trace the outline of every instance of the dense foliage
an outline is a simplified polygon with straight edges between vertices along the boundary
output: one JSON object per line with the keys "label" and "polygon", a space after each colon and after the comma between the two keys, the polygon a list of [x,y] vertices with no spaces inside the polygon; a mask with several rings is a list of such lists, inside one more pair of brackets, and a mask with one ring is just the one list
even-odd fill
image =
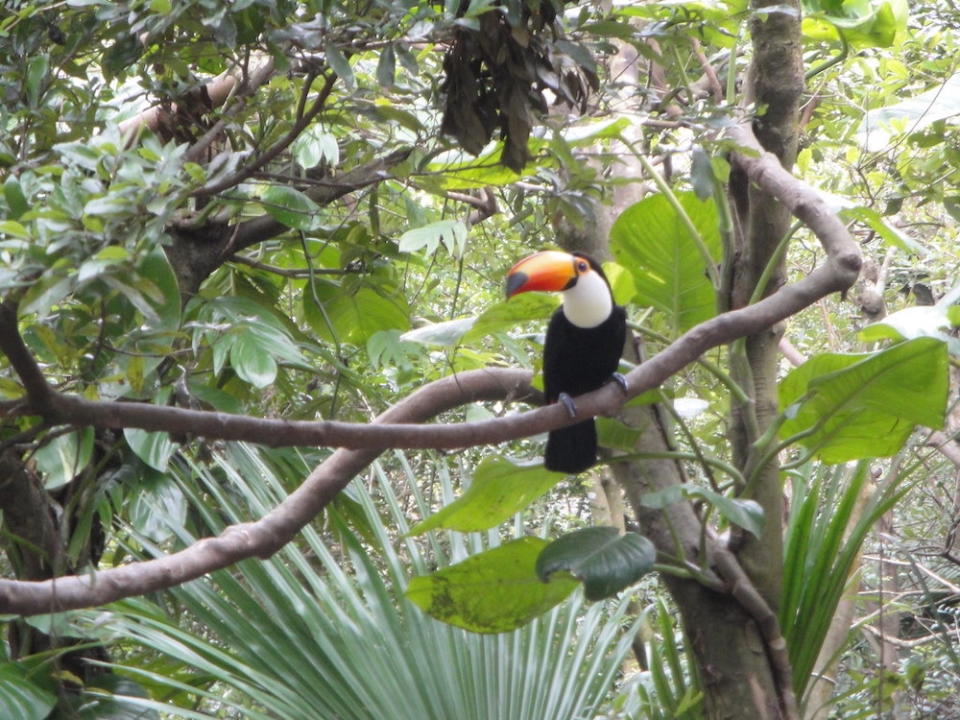
{"label": "dense foliage", "polygon": [[[177,552],[232,525],[261,520],[335,455],[330,443],[271,450],[195,429],[190,411],[366,424],[438,379],[484,368],[532,370],[494,397],[447,402],[439,419],[451,423],[508,419],[536,395],[543,326],[558,299],[533,294],[502,301],[503,273],[522,255],[547,246],[599,254],[641,349],[625,371],[734,309],[804,280],[833,260],[821,236],[799,221],[766,243],[770,256],[743,290],[748,212],[764,187],[744,169],[758,155],[730,133],[744,119],[781,159],[848,228],[865,260],[855,287],[813,299],[783,323],[775,387],[764,387],[752,331],[717,342],[599,426],[606,461],[576,481],[541,468],[542,437],[516,432],[505,443],[387,452],[289,542],[185,584],[160,582],[101,609],[49,614],[50,602],[6,617],[0,702],[2,717],[316,717],[380,717],[401,705],[407,717],[696,717],[719,712],[697,639],[719,628],[690,625],[694,586],[731,599],[771,649],[782,632],[790,665],[760,659],[780,696],[795,692],[803,717],[950,716],[957,708],[960,426],[956,403],[960,280],[956,272],[960,195],[958,20],[950,3],[803,3],[803,8],[737,2],[565,3],[548,0],[289,2],[278,0],[68,3],[16,3],[0,12],[0,483],[5,577],[0,608],[58,576],[95,577],[106,570]],[[753,102],[764,55],[757,43],[801,11],[803,78],[793,154],[763,135],[779,107]],[[783,556],[751,566],[766,527],[783,514]],[[746,549],[740,586],[712,548]],[[666,460],[677,480],[625,480],[620,473],[647,473]],[[263,444],[289,447],[284,428],[262,426]],[[695,522],[692,547],[675,523],[679,507]],[[225,533],[218,548],[242,552],[243,538]],[[668,439],[658,450],[648,443],[652,424]]]}

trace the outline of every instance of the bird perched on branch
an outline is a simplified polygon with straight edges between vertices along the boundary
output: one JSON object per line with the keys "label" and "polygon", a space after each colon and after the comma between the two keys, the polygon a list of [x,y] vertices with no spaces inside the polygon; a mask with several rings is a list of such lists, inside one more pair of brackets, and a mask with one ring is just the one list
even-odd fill
{"label": "bird perched on branch", "polygon": [[[576,409],[572,397],[594,390],[614,378],[626,392],[626,380],[616,372],[623,349],[626,329],[626,314],[624,308],[615,304],[609,284],[599,264],[585,254],[554,251],[542,251],[525,258],[512,267],[506,278],[507,298],[526,291],[553,291],[562,293],[563,303],[552,316],[546,334],[543,363],[544,387],[547,402],[562,402],[572,417],[576,417]],[[574,474],[586,470],[597,461],[597,435],[595,421],[591,418],[549,433],[544,462],[547,469]]]}

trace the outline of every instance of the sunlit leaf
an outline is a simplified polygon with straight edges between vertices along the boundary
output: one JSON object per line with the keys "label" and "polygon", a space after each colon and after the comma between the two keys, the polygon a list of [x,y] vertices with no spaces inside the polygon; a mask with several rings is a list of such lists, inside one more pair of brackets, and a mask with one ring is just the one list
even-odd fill
{"label": "sunlit leaf", "polygon": [[537,558],[548,542],[540,538],[524,537],[481,553],[429,575],[411,578],[405,596],[431,616],[446,623],[481,633],[507,632],[523,625],[560,602],[576,588],[577,582],[571,579],[557,578],[548,583],[541,582],[535,571]]}
{"label": "sunlit leaf", "polygon": [[410,530],[410,535],[418,535],[436,528],[443,528],[466,532],[482,530],[498,525],[525,508],[563,479],[566,475],[546,470],[540,462],[520,464],[502,456],[486,456],[477,467],[468,489],[456,500],[436,512]]}
{"label": "sunlit leaf", "polygon": [[128,445],[139,458],[150,467],[162,473],[166,471],[169,460],[176,450],[176,444],[172,442],[168,433],[148,431],[135,428],[124,428],[123,433]]}
{"label": "sunlit leaf", "polygon": [[444,347],[450,347],[456,345],[461,339],[476,323],[477,317],[467,317],[458,319],[428,324],[406,332],[401,335],[402,340],[428,345],[432,345]]}
{"label": "sunlit leaf", "polygon": [[[626,209],[615,222],[611,230],[611,250],[618,263],[633,272],[637,303],[655,308],[663,313],[674,333],[682,332],[716,314],[716,295],[708,276],[704,258],[679,215],[662,193],[650,196]],[[693,192],[677,193],[677,198],[702,238],[713,259],[719,261],[721,249],[715,204],[711,201],[700,201]]]}

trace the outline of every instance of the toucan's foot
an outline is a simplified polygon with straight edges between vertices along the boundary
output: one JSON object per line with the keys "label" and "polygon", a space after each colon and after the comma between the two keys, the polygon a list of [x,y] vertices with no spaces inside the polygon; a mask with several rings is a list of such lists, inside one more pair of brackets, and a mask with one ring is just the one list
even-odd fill
{"label": "toucan's foot", "polygon": [[565,392],[561,392],[558,396],[558,400],[566,409],[571,418],[575,418],[577,413],[575,404],[571,396]]}
{"label": "toucan's foot", "polygon": [[628,384],[625,376],[618,372],[612,373],[612,378],[618,385],[626,396],[628,393]]}

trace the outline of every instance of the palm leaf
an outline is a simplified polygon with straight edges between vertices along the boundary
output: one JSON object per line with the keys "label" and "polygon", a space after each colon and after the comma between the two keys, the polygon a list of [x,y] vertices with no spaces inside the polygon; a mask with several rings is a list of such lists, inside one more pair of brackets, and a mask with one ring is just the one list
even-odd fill
{"label": "palm leaf", "polygon": [[[618,677],[620,664],[630,648],[631,631],[623,628],[629,600],[587,606],[581,594],[519,630],[495,636],[477,636],[432,620],[402,597],[411,572],[444,565],[469,553],[499,544],[498,534],[431,533],[425,540],[403,537],[410,525],[393,483],[422,510],[428,507],[408,460],[400,453],[394,466],[374,465],[368,487],[356,480],[352,496],[366,519],[365,544],[337,510],[328,508],[327,523],[341,541],[333,544],[313,525],[268,561],[250,560],[173,590],[172,595],[187,612],[181,617],[156,603],[140,600],[114,604],[108,621],[88,613],[111,638],[132,641],[174,660],[183,670],[176,679],[118,664],[116,669],[176,692],[177,699],[161,709],[172,717],[239,713],[245,718],[354,718],[528,720],[591,718]],[[217,532],[226,524],[266,512],[286,494],[274,452],[234,443],[216,456],[213,469],[193,463],[174,463],[170,468],[199,519],[202,533]],[[449,467],[438,459],[437,476],[446,494],[452,495]],[[193,539],[180,523],[176,529],[183,543]],[[156,697],[140,705],[155,710],[162,699]],[[195,705],[186,708],[183,699],[191,694]]]}

